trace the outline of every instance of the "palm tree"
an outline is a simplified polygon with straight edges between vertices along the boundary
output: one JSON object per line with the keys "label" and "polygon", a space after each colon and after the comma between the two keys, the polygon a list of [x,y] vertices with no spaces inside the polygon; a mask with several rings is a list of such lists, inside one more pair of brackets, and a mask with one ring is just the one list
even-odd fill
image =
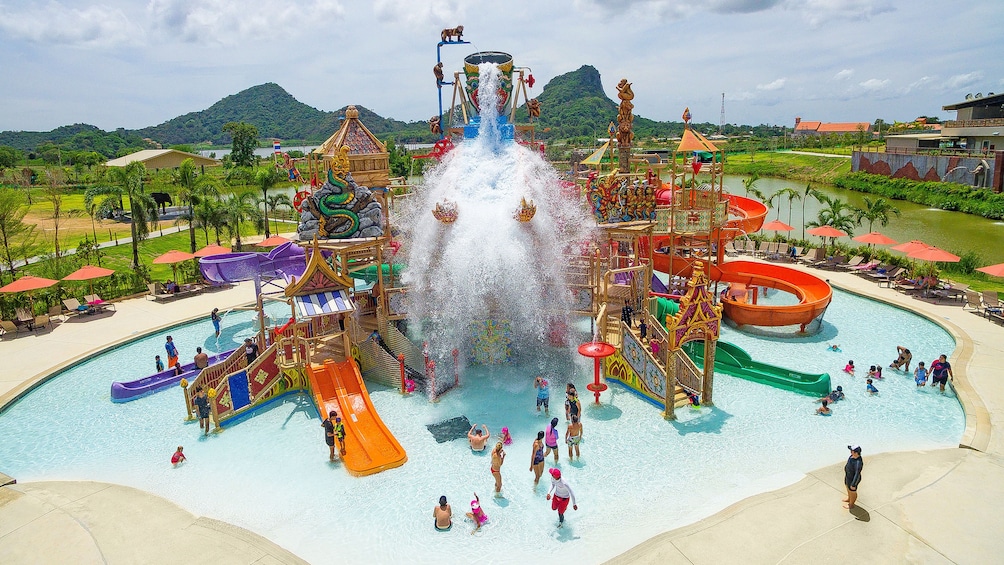
{"label": "palm tree", "polygon": [[845,201],[837,197],[830,198],[823,194],[819,194],[820,201],[825,205],[820,211],[816,220],[808,222],[806,226],[813,227],[830,226],[845,232],[850,236],[853,232],[853,228],[860,224],[855,212],[856,209]]}
{"label": "palm tree", "polygon": [[268,190],[274,187],[283,178],[275,168],[268,166],[264,166],[256,169],[253,177],[254,182],[262,192],[262,201],[265,205],[264,225],[266,238],[270,237],[267,212],[268,208],[267,204],[268,200]]}
{"label": "palm tree", "polygon": [[257,197],[252,191],[234,192],[228,199],[222,201],[220,211],[224,224],[225,229],[235,242],[235,251],[242,251],[241,232],[241,225],[245,222],[250,221],[260,228],[264,217],[258,205]]}
{"label": "palm tree", "polygon": [[745,196],[749,197],[751,191],[755,191],[758,193],[760,192],[755,190],[755,185],[759,179],[759,175],[757,173],[753,173],[749,178],[742,181],[745,191]]}
{"label": "palm tree", "polygon": [[287,194],[277,194],[275,195],[269,196],[264,200],[265,209],[273,213],[273,222],[276,234],[278,234],[277,219],[275,216],[275,212],[280,208],[293,209],[293,205],[291,200]]}
{"label": "palm tree", "polygon": [[886,226],[890,219],[890,214],[899,216],[900,211],[884,198],[878,198],[873,201],[868,197],[863,198],[864,205],[863,209],[858,210],[857,215],[858,221],[867,220],[868,228],[868,232],[872,232],[873,223],[877,222],[882,226]]}
{"label": "palm tree", "polygon": [[[780,190],[771,197],[780,201],[781,197],[787,200],[789,207],[788,223],[791,224],[792,208],[792,204],[793,200],[802,200],[802,194],[798,191],[789,187]],[[777,217],[779,218],[779,208]]]}
{"label": "palm tree", "polygon": [[[218,199],[220,192],[217,182],[211,177],[207,175],[197,175],[193,159],[185,159],[180,165],[175,175],[175,179],[181,186],[178,197],[183,201],[188,203],[188,213],[181,218],[189,222],[190,242],[191,252],[195,252],[197,245],[195,237],[196,223],[199,222],[200,214],[196,211],[196,207],[205,204],[211,210],[213,200]],[[203,223],[201,227],[207,230],[208,225]],[[208,231],[206,231],[207,246],[208,244]]]}
{"label": "palm tree", "polygon": [[98,211],[110,210],[117,204],[121,209],[123,196],[127,197],[130,203],[132,251],[133,258],[132,265],[134,269],[139,266],[138,246],[140,241],[146,238],[150,231],[151,224],[157,221],[157,205],[153,198],[145,192],[143,184],[146,170],[142,162],[137,161],[125,166],[110,169],[109,175],[116,184],[111,186],[99,186],[88,189],[85,193],[85,207],[90,207],[96,198],[105,196],[98,205]]}
{"label": "palm tree", "polygon": [[824,195],[817,190],[811,187],[811,182],[805,188],[801,198],[802,204],[802,234],[801,239],[805,241],[805,229],[806,225],[805,210],[805,203],[811,195],[817,202],[822,202],[822,198]]}

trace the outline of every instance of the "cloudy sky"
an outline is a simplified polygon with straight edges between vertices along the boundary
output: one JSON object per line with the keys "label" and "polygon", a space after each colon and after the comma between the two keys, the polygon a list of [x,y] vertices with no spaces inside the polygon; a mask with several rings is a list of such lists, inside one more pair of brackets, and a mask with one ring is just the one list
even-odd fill
{"label": "cloudy sky", "polygon": [[968,92],[1004,92],[1004,2],[951,2],[931,0],[503,0],[0,0],[0,52],[4,79],[0,94],[0,129],[45,130],[79,121],[107,129],[152,126],[184,113],[204,109],[225,96],[264,82],[277,82],[300,101],[329,112],[350,103],[365,106],[386,117],[422,121],[437,112],[433,72],[440,29],[463,24],[471,45],[443,48],[447,70],[460,70],[463,56],[478,49],[512,52],[518,65],[530,67],[537,82],[531,97],[551,78],[589,63],[600,71],[608,96],[622,76],[634,83],[636,114],[659,120],[677,120],[688,105],[696,121],[718,122],[723,92],[728,123],[791,125],[797,115],[807,120],[838,121],[909,120],[919,115],[954,116],[940,107],[963,99]]}

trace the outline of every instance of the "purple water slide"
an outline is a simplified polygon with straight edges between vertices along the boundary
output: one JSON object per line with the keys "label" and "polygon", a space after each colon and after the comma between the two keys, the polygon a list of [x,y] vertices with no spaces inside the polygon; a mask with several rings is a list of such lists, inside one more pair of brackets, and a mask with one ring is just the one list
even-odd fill
{"label": "purple water slide", "polygon": [[[111,400],[117,403],[128,402],[178,384],[183,378],[191,380],[197,376],[201,370],[195,367],[194,362],[182,365],[182,374],[177,374],[173,368],[160,372],[138,380],[127,382],[113,382],[111,386]],[[210,366],[227,359],[234,349],[208,357]]]}
{"label": "purple water slide", "polygon": [[669,291],[665,284],[655,275],[652,275],[651,288],[652,292],[664,294],[669,294]]}
{"label": "purple water slide", "polygon": [[199,262],[201,272],[206,279],[215,283],[230,283],[253,280],[256,275],[269,277],[300,276],[305,270],[306,262],[304,249],[289,241],[266,253],[260,252],[228,253],[201,258]]}

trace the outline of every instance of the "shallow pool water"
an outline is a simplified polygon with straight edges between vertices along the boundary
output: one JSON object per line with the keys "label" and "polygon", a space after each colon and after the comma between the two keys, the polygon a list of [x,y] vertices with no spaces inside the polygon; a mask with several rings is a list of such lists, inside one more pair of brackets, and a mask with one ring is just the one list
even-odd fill
{"label": "shallow pool water", "polygon": [[[964,416],[955,396],[917,388],[906,374],[888,371],[875,398],[864,393],[864,378],[839,373],[849,357],[861,368],[893,360],[896,345],[907,345],[925,362],[955,349],[949,334],[920,317],[838,291],[817,336],[782,340],[723,329],[723,338],[747,349],[754,358],[806,371],[827,371],[848,393],[829,418],[816,416],[811,398],[716,374],[715,408],[682,409],[676,422],[665,422],[657,409],[616,384],[601,397],[601,406],[593,406],[591,393],[584,395],[584,438],[581,461],[569,462],[563,448],[558,465],[574,487],[580,510],[570,511],[561,530],[546,500],[547,474],[535,490],[529,468],[532,439],[547,419],[535,411],[532,381],[540,367],[469,367],[462,371],[462,386],[435,403],[370,384],[374,406],[409,454],[405,466],[365,478],[350,477],[338,464],[329,463],[318,416],[306,395],[290,395],[220,434],[201,438],[196,422],[185,422],[182,395],[175,388],[126,404],[109,401],[110,382],[147,375],[168,331],[82,363],[40,387],[0,415],[0,470],[22,481],[91,479],[126,484],[167,497],[195,513],[228,521],[258,532],[312,562],[425,562],[460,561],[578,563],[603,561],[660,532],[695,521],[745,497],[798,481],[806,472],[844,459],[847,443],[861,443],[866,458],[876,452],[956,447],[964,430]],[[488,426],[493,434],[506,424],[515,438],[503,467],[503,498],[493,498],[488,456],[472,454],[463,439],[439,444],[424,426],[461,415]],[[561,391],[566,380],[574,381],[581,392],[591,377],[591,364],[564,350],[553,350],[546,370],[552,374],[552,412],[564,422]],[[197,343],[216,352],[208,320],[171,331],[185,359]],[[456,526],[448,534],[432,531],[432,508],[443,493],[451,500]],[[249,313],[231,313],[225,320],[224,338],[236,344],[254,331]],[[475,491],[491,521],[474,537],[462,517]],[[168,459],[180,443],[190,461],[176,470]],[[827,343],[840,343],[843,353],[827,352]]]}

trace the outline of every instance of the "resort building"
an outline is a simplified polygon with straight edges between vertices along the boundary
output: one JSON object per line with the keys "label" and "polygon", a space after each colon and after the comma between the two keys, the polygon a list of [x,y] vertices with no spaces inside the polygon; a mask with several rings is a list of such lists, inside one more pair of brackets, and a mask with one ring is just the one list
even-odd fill
{"label": "resort building", "polygon": [[827,134],[848,134],[871,133],[872,129],[872,124],[868,122],[846,122],[832,123],[816,121],[803,121],[800,117],[796,117],[793,135],[798,136],[819,136]]}
{"label": "resort building", "polygon": [[957,112],[956,119],[944,122],[942,132],[945,137],[955,137],[959,139],[959,145],[967,150],[988,154],[1004,148],[1001,142],[1001,134],[1004,129],[1004,93],[1000,94],[989,93],[986,97],[979,93],[975,96],[968,95],[963,102],[943,106],[943,110]]}
{"label": "resort building", "polygon": [[134,162],[141,162],[150,170],[171,169],[178,168],[183,160],[191,158],[197,166],[216,166],[222,164],[219,160],[173,149],[147,149],[107,161],[105,165],[111,167],[124,167]]}

